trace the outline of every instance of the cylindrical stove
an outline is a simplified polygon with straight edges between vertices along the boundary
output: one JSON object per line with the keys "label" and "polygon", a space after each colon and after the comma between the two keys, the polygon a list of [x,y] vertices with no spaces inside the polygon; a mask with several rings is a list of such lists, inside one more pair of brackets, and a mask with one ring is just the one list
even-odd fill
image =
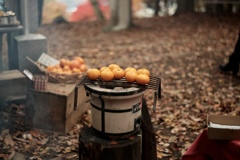
{"label": "cylindrical stove", "polygon": [[129,83],[124,79],[118,80],[114,80],[110,82],[104,82],[100,80],[91,81],[84,77],[83,81],[79,83],[84,85],[86,92],[89,97],[89,101],[91,105],[91,125],[94,130],[100,134],[104,136],[113,137],[125,137],[130,135],[136,132],[140,129],[141,117],[141,113],[142,99],[144,94],[147,89],[156,89],[155,101],[157,94],[160,99],[160,79],[155,77],[150,78],[150,83],[147,85],[139,85],[135,83]]}

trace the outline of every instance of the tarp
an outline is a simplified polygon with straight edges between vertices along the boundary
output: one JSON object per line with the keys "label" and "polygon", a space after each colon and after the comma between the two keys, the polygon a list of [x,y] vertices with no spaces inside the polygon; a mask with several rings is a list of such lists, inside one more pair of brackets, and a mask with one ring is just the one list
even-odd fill
{"label": "tarp", "polygon": [[[84,2],[86,3],[79,4],[75,11],[71,13],[70,18],[69,16],[69,21],[72,22],[80,21],[85,20],[95,20],[96,18],[96,16],[92,5],[89,0],[88,0]],[[106,19],[109,19],[110,15],[110,10],[108,0],[98,0],[99,7],[103,14]]]}

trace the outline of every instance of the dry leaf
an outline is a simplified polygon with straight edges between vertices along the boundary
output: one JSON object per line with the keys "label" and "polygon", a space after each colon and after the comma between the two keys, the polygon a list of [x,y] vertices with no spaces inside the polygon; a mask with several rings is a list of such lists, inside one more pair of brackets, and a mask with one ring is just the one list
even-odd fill
{"label": "dry leaf", "polygon": [[50,139],[46,138],[42,138],[44,139],[38,141],[38,144],[43,145],[45,145],[48,141]]}
{"label": "dry leaf", "polygon": [[40,135],[39,131],[37,130],[30,130],[30,134],[34,137],[38,138]]}
{"label": "dry leaf", "polygon": [[14,146],[14,143],[10,135],[8,134],[7,134],[4,139],[5,144],[10,146]]}

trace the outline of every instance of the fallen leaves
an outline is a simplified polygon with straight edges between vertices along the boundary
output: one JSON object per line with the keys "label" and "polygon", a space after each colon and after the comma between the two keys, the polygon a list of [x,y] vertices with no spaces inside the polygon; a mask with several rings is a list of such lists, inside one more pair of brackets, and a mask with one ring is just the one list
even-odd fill
{"label": "fallen leaves", "polygon": [[4,143],[8,146],[12,146],[10,147],[14,146],[14,142],[9,134],[5,135],[4,139]]}
{"label": "fallen leaves", "polygon": [[[212,15],[202,14],[183,14],[178,16],[162,18],[155,17],[151,19],[134,19],[134,23],[140,27],[117,33],[101,33],[103,24],[98,22],[86,22],[67,24],[68,30],[66,33],[66,24],[41,26],[39,29],[40,33],[47,37],[49,45],[49,54],[57,58],[66,57],[80,56],[84,57],[89,66],[99,67],[111,63],[116,63],[122,66],[133,66],[136,68],[149,68],[153,76],[161,77],[162,82],[162,98],[158,100],[155,113],[152,112],[153,98],[153,91],[147,90],[145,95],[154,127],[156,131],[157,145],[157,155],[159,159],[180,159],[187,149],[206,126],[206,116],[209,114],[223,114],[240,115],[240,83],[239,79],[235,79],[230,76],[222,74],[218,71],[218,65],[227,61],[227,57],[233,50],[240,24],[238,16],[225,16],[221,17]],[[78,160],[78,136],[81,129],[82,125],[90,126],[90,110],[85,114],[68,134],[52,133],[34,129],[25,129],[21,119],[24,115],[24,105],[12,105],[8,111],[0,112],[0,124],[5,128],[11,125],[12,121],[7,121],[12,114],[17,115],[14,119],[14,131],[3,130],[0,135],[0,157],[3,158],[9,157],[14,150],[16,156],[18,152],[32,160],[41,159],[57,160],[64,159]]]}
{"label": "fallen leaves", "polygon": [[[78,158],[77,149],[78,151],[78,135],[80,127],[78,123],[75,127],[76,131],[72,130],[72,134],[66,135],[68,134],[62,134],[50,132],[46,132],[39,130],[33,129],[35,130],[27,130],[23,132],[19,131],[15,133],[11,133],[8,129],[3,130],[0,134],[0,140],[1,144],[0,147],[4,147],[4,150],[1,149],[0,154],[0,158],[8,159],[11,158],[18,160],[21,160],[26,158],[34,160],[41,160],[45,157],[49,157],[47,159],[53,157],[61,159],[67,159]],[[18,154],[23,153],[25,154]]]}

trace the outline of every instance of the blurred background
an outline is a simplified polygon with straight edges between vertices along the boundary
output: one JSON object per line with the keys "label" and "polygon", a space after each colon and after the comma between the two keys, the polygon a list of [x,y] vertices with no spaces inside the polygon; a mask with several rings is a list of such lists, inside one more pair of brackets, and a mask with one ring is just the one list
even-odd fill
{"label": "blurred background", "polygon": [[[190,1],[184,0],[132,0],[132,16],[136,18],[149,18],[157,15],[160,16],[172,16],[180,12],[184,11],[205,12],[215,13],[219,14],[224,13],[229,13],[234,14],[239,13],[240,7],[239,8],[240,1],[238,0],[227,1],[219,0],[212,1],[206,0],[194,0]],[[93,7],[92,5],[94,1],[98,1],[98,5],[104,16],[107,20],[110,17],[109,0],[43,0],[42,15],[42,24],[51,23],[55,21],[66,21],[70,22],[83,21],[91,21],[96,20],[96,18]]]}

